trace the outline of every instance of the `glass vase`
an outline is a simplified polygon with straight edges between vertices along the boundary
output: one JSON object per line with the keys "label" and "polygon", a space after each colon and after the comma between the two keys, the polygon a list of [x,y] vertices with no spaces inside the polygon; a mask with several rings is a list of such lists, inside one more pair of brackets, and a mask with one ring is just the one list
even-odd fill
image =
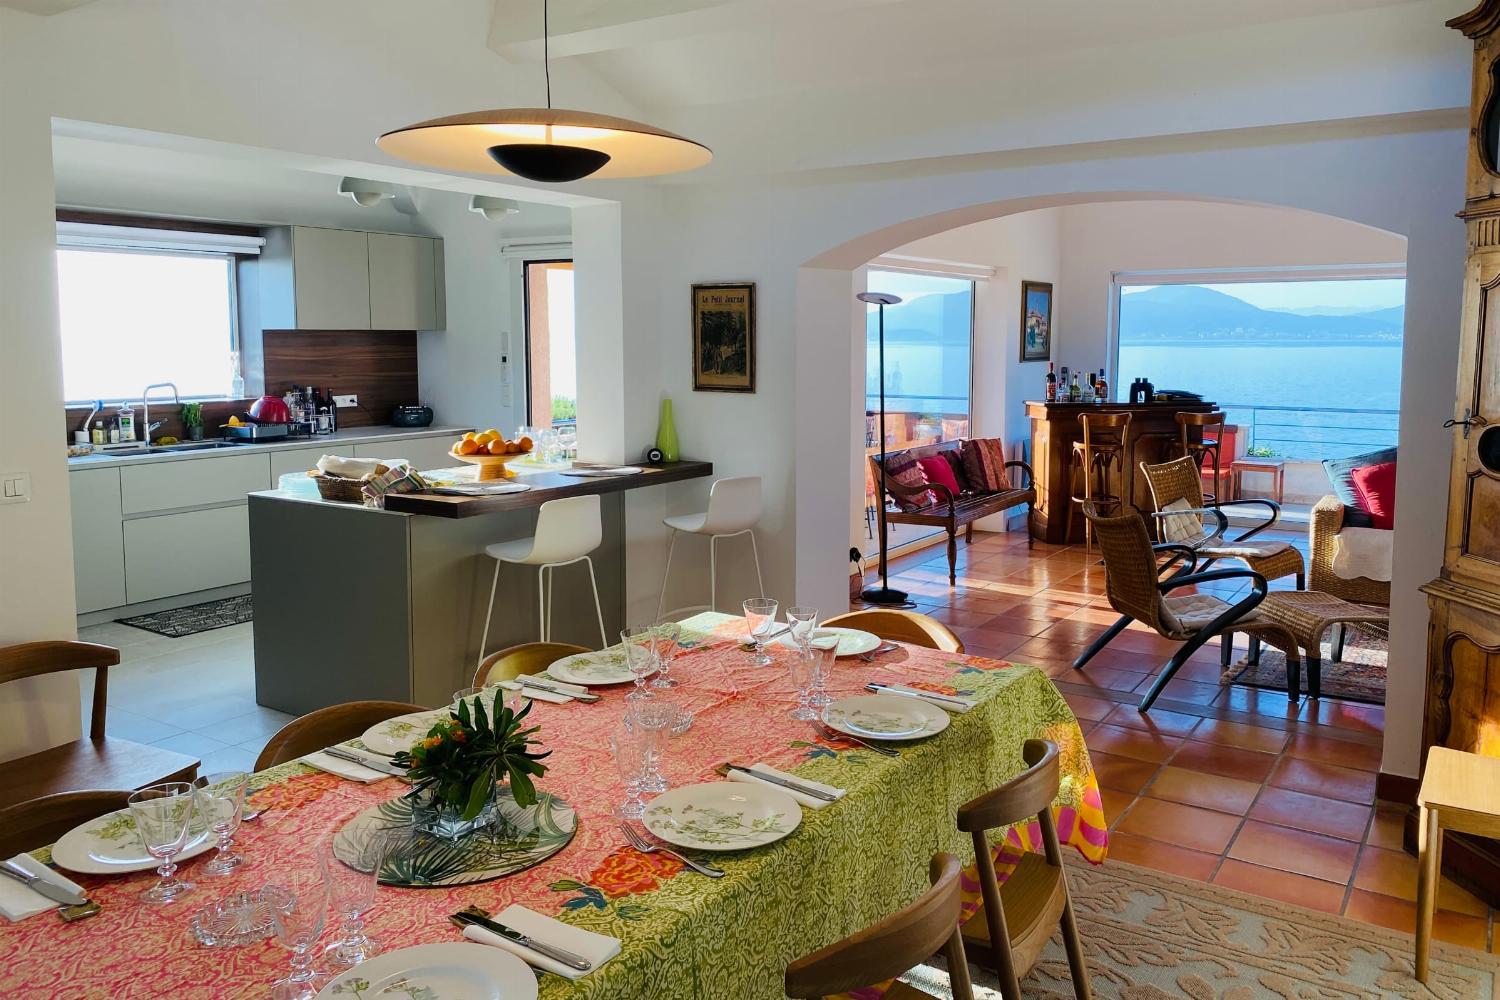
{"label": "glass vase", "polygon": [[656,440],[656,448],[662,452],[664,462],[677,462],[680,458],[680,447],[674,422],[672,402],[670,398],[662,398],[660,408],[659,426]]}
{"label": "glass vase", "polygon": [[413,823],[417,830],[445,840],[454,841],[459,840],[493,824],[500,814],[495,796],[499,786],[493,784],[484,806],[473,819],[463,819],[464,806],[439,801],[432,792],[425,793],[419,798],[413,801],[412,814]]}

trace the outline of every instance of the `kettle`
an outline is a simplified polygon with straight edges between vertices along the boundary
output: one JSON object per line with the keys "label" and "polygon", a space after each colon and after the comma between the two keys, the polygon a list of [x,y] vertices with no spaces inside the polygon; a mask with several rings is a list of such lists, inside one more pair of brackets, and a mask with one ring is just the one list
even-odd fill
{"label": "kettle", "polygon": [[264,395],[255,401],[250,408],[248,415],[252,422],[270,424],[286,424],[291,422],[291,414],[284,400],[278,397],[270,395]]}

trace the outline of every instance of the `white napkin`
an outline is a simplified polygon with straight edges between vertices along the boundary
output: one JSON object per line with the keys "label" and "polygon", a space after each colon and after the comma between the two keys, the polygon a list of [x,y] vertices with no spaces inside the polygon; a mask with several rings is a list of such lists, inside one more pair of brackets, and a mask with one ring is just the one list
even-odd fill
{"label": "white napkin", "polygon": [[322,455],[316,464],[316,468],[323,474],[353,479],[362,479],[375,473],[380,462],[373,459],[361,459],[329,455]]}
{"label": "white napkin", "polygon": [[[37,914],[57,909],[60,904],[43,896],[27,886],[7,876],[0,875],[0,912],[12,923]],[[35,875],[41,875],[72,890],[83,893],[85,889],[64,876],[42,864],[27,854],[20,854],[9,860]]]}
{"label": "white napkin", "polygon": [[[729,781],[737,781],[765,786],[788,794],[802,805],[810,809],[819,810],[834,803],[770,782],[761,780],[742,771],[730,769],[727,776]],[[777,777],[790,779],[807,786],[842,798],[847,793],[844,789],[814,781],[798,775],[789,774],[763,763],[751,764],[751,770]]]}
{"label": "white napkin", "polygon": [[317,751],[300,758],[301,762],[318,769],[351,780],[366,784],[395,776],[378,770],[357,764]]}
{"label": "white napkin", "polygon": [[[956,695],[948,695],[934,696],[934,692],[897,684],[885,684],[885,691],[875,693],[885,693],[900,696],[913,696],[947,711],[962,714],[974,707],[975,703],[974,699]],[[946,699],[957,699],[956,703]]]}
{"label": "white napkin", "polygon": [[643,468],[631,466],[621,466],[604,468],[596,467],[585,467],[562,470],[560,474],[566,476],[575,477],[596,478],[626,476],[643,473]]}
{"label": "white napkin", "polygon": [[[620,953],[622,946],[618,938],[588,931],[551,918],[513,903],[493,919],[538,941],[573,952],[591,963],[591,973]],[[464,928],[464,935],[467,940],[503,948],[535,967],[575,981],[588,973],[569,968],[488,930],[471,924]]]}
{"label": "white napkin", "polygon": [[530,699],[557,704],[571,703],[574,699],[570,696],[545,690],[535,687],[523,685],[516,681],[503,681],[498,685],[505,690],[518,691],[524,696]]}
{"label": "white napkin", "polygon": [[567,682],[558,679],[547,673],[538,675],[538,679],[542,680],[558,690],[577,695],[585,695],[590,693],[589,688],[585,686]]}

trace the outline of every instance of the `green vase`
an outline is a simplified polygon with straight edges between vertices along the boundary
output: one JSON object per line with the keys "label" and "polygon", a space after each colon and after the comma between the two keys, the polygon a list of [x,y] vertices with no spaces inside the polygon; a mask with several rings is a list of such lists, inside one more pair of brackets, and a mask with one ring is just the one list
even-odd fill
{"label": "green vase", "polygon": [[672,402],[670,398],[663,398],[661,404],[658,430],[656,440],[656,448],[662,452],[664,461],[675,462],[680,459],[680,448],[674,422]]}

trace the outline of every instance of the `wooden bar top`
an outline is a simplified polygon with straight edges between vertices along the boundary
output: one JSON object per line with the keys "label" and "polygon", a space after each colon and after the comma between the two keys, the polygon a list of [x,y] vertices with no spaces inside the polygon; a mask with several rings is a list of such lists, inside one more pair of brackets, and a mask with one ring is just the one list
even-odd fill
{"label": "wooden bar top", "polygon": [[683,460],[678,462],[638,466],[644,470],[638,474],[600,478],[567,476],[557,472],[522,473],[510,481],[531,485],[531,490],[494,496],[459,496],[429,493],[387,494],[384,508],[391,512],[453,518],[469,517],[505,511],[534,508],[549,500],[572,496],[611,493],[711,476],[714,470],[711,462]]}
{"label": "wooden bar top", "polygon": [[1079,413],[1088,411],[1107,412],[1140,412],[1145,413],[1210,412],[1219,408],[1216,403],[1209,401],[1175,400],[1132,404],[1127,402],[1047,402],[1039,400],[1027,400],[1025,404],[1027,417],[1034,419],[1061,419],[1076,420]]}

